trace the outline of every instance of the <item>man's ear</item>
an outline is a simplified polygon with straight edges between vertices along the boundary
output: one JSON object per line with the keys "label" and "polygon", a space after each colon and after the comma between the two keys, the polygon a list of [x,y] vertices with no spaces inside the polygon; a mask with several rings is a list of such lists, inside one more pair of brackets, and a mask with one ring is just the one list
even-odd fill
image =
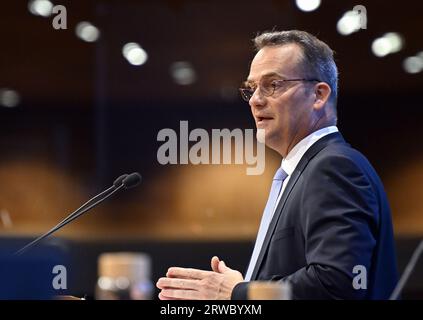
{"label": "man's ear", "polygon": [[315,98],[315,100],[313,104],[313,108],[317,110],[319,110],[323,108],[329,99],[331,93],[331,89],[329,85],[327,83],[323,82],[319,82],[314,88]]}

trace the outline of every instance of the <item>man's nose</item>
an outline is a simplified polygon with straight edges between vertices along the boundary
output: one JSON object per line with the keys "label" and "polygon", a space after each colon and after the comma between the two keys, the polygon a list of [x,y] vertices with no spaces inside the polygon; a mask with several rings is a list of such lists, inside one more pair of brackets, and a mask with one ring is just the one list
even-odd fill
{"label": "man's nose", "polygon": [[266,100],[265,96],[261,93],[260,88],[257,88],[254,92],[252,96],[249,101],[250,106],[253,107],[259,108],[265,105]]}

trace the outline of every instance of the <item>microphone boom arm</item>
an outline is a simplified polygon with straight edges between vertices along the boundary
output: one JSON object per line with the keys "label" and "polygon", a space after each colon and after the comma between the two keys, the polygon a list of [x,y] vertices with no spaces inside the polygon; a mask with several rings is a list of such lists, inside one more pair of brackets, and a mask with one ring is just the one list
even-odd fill
{"label": "microphone boom arm", "polygon": [[26,245],[19,250],[14,253],[14,255],[22,255],[26,251],[53,233],[91,209],[121,189],[125,185],[121,184],[121,185],[117,187],[113,186],[107,189],[93,198],[88,201],[79,208],[72,213],[58,224],[47,232]]}
{"label": "microphone boom arm", "polygon": [[413,254],[410,260],[405,269],[405,270],[398,283],[390,297],[389,300],[396,300],[399,296],[402,290],[415,267],[417,263],[419,258],[423,251],[423,240],[421,240],[421,241],[413,253]]}

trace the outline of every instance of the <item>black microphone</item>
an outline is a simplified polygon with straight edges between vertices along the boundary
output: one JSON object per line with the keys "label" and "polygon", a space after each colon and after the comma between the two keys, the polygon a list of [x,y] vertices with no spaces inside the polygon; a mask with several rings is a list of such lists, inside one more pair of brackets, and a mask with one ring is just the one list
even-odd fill
{"label": "black microphone", "polygon": [[122,175],[114,181],[112,186],[102,192],[91,199],[85,203],[79,208],[72,213],[58,224],[47,232],[34,240],[19,250],[15,252],[15,255],[20,255],[29,249],[34,246],[42,240],[77,218],[94,207],[108,198],[115,193],[123,188],[128,189],[137,186],[141,181],[141,175],[136,172],[135,173],[127,174]]}
{"label": "black microphone", "polygon": [[[122,179],[122,183],[125,188],[125,189],[129,189],[139,185],[142,179],[140,174],[136,172],[133,173],[128,175]],[[115,182],[122,177],[121,175]]]}
{"label": "black microphone", "polygon": [[405,270],[398,283],[391,295],[389,299],[390,300],[394,300],[398,299],[399,296],[408,279],[413,271],[417,263],[419,258],[423,251],[423,240],[422,240],[417,247],[413,253],[413,254],[410,260],[405,269]]}

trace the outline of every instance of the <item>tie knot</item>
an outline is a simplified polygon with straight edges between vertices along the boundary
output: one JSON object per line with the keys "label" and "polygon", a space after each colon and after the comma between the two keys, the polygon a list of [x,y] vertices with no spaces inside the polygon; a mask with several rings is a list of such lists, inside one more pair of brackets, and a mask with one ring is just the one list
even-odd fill
{"label": "tie knot", "polygon": [[280,167],[276,172],[274,176],[273,180],[279,180],[284,181],[288,175],[284,170]]}

